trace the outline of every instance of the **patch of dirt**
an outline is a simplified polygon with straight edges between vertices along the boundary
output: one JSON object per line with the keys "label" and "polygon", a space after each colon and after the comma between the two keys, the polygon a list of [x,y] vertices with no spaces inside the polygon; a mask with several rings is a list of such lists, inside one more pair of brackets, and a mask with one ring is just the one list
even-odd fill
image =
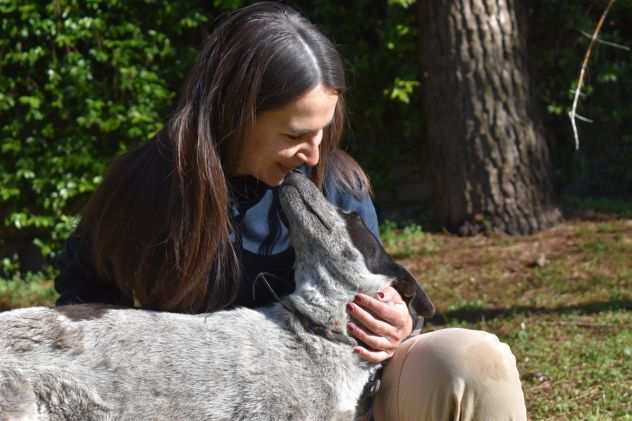
{"label": "patch of dirt", "polygon": [[[515,306],[532,306],[536,308],[550,308],[564,304],[570,305],[608,300],[613,288],[620,281],[619,287],[630,294],[626,299],[632,298],[632,279],[627,279],[625,273],[632,274],[632,259],[607,250],[597,256],[586,244],[598,242],[614,248],[618,244],[632,244],[632,220],[620,220],[594,218],[590,220],[569,220],[553,228],[530,236],[512,237],[499,235],[487,236],[462,237],[446,234],[432,234],[438,250],[428,255],[408,258],[400,261],[417,277],[441,312],[445,312],[451,306],[473,303],[481,303],[487,308],[509,308]],[[604,288],[592,288],[591,279],[599,275],[612,284]]]}

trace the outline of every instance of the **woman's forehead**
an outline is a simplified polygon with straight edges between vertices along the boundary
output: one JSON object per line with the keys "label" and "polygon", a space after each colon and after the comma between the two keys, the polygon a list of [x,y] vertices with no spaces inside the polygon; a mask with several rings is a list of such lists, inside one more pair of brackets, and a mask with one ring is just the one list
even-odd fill
{"label": "woman's forehead", "polygon": [[258,119],[269,124],[273,124],[276,127],[283,127],[295,131],[316,131],[321,129],[329,124],[333,118],[338,98],[338,94],[331,90],[322,87],[322,85],[318,85],[296,100],[291,102],[280,108],[262,113]]}

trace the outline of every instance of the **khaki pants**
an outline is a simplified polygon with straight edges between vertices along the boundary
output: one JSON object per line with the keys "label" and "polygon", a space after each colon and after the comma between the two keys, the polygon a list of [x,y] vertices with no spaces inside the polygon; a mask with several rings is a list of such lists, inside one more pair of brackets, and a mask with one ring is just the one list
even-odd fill
{"label": "khaki pants", "polygon": [[374,400],[373,413],[375,421],[456,421],[527,420],[526,409],[515,358],[506,344],[500,342],[496,336],[486,332],[454,328],[447,328],[410,338],[401,345],[387,365],[383,374],[382,385]]}

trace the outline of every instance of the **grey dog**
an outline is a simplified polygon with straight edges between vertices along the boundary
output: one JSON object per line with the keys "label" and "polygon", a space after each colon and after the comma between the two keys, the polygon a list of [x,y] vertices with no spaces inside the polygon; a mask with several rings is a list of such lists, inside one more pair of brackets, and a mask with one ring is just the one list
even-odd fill
{"label": "grey dog", "polygon": [[292,173],[280,189],[281,205],[289,226],[291,241],[296,253],[294,292],[273,305],[257,309],[240,308],[201,315],[188,315],[87,304],[52,308],[34,307],[0,313],[0,420],[95,420],[351,420],[355,418],[357,402],[375,366],[360,359],[351,349],[357,342],[345,332],[349,316],[344,308],[357,292],[372,294],[390,283],[420,316],[430,316],[434,310],[431,302],[412,276],[389,257],[358,216],[337,211],[306,177]]}

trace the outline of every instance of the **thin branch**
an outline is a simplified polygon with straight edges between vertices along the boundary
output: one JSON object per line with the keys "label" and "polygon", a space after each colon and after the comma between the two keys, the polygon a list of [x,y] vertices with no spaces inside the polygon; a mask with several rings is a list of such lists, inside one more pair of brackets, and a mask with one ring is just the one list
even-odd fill
{"label": "thin branch", "polygon": [[[623,50],[628,51],[632,50],[630,47],[612,42],[603,40],[601,39],[596,39],[596,42],[616,48],[622,49]],[[590,39],[592,39],[592,35],[584,31],[580,31],[581,34]]]}
{"label": "thin branch", "polygon": [[588,118],[576,113],[575,116],[577,119],[585,122],[592,123],[595,121],[589,118]]}
{"label": "thin branch", "polygon": [[569,114],[575,139],[576,150],[579,150],[579,138],[576,123],[577,112],[576,112],[579,98],[584,81],[586,70],[592,51],[593,47],[597,40],[604,22],[609,11],[616,0],[610,0],[608,5],[601,16],[593,34],[587,51],[582,64],[578,84],[576,90],[572,108]]}

